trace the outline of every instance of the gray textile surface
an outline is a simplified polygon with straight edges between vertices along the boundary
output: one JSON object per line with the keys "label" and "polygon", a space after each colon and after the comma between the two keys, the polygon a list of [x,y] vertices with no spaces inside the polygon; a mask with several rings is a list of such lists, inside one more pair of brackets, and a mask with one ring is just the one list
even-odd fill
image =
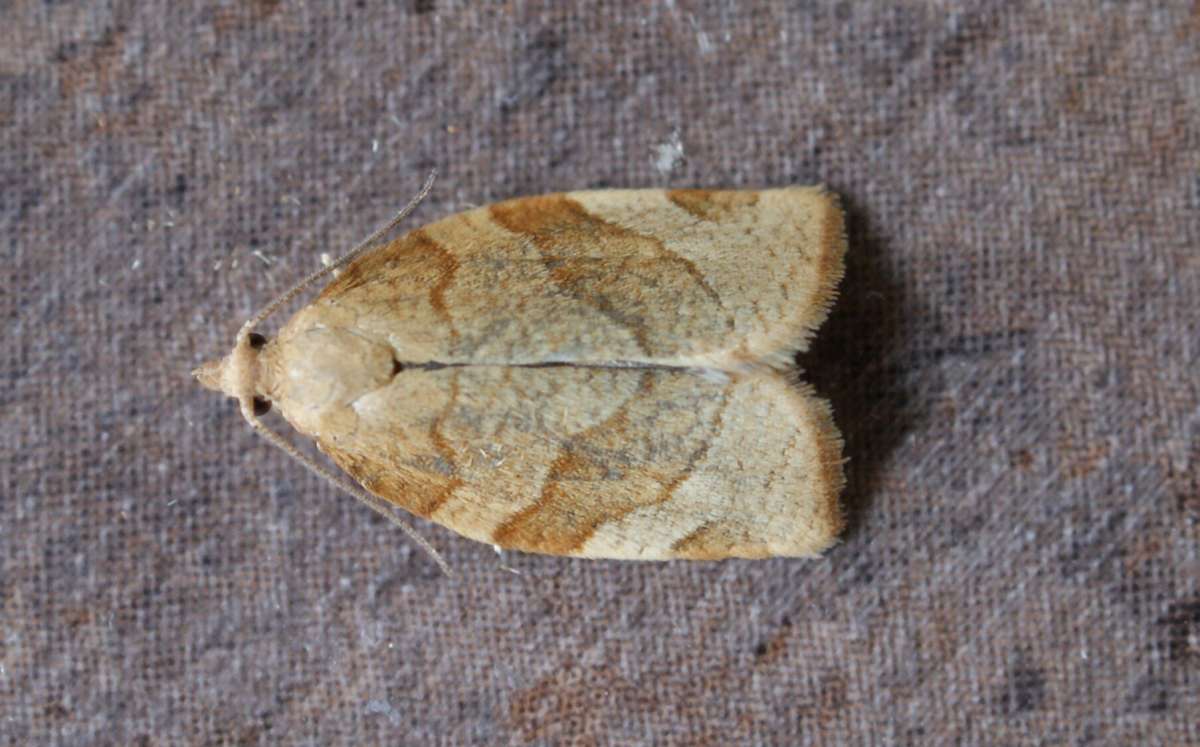
{"label": "gray textile surface", "polygon": [[[1200,322],[1200,11],[1190,3],[813,3],[688,0],[637,3],[489,2],[17,2],[0,3],[0,244],[4,253],[0,549],[0,736],[9,744],[347,743],[440,744],[1183,744],[1200,740]],[[824,182],[843,196],[850,215],[848,271],[835,312],[803,365],[847,436],[849,531],[820,561],[633,564],[505,555],[415,520],[460,575],[450,580],[385,521],[314,479],[247,429],[232,403],[194,386],[189,368],[227,350],[241,321],[281,290],[374,228],[410,197],[433,166],[441,179],[410,225],[502,197],[605,186],[753,186]]]}

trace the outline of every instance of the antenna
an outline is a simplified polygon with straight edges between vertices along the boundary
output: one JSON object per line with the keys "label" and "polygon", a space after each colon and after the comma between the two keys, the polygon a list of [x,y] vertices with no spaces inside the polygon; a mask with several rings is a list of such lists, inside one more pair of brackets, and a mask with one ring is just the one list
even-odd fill
{"label": "antenna", "polygon": [[[340,476],[303,453],[260,420],[256,414],[252,392],[244,392],[238,398],[241,413],[246,421],[261,435],[311,472],[344,492],[352,496],[399,528],[420,547],[428,553],[447,576],[455,575],[438,551],[407,522],[395,515],[390,504]],[[331,264],[311,273],[274,300],[245,323],[238,334],[236,347],[249,350],[251,334],[256,326],[317,281],[354,259],[407,218],[431,190],[436,177],[435,169],[430,174],[420,191],[391,220],[353,248],[340,256]]]}
{"label": "antenna", "polygon": [[437,174],[436,169],[431,171],[421,190],[386,224],[378,229],[353,248],[344,253],[328,265],[311,273],[278,297],[247,321],[239,335],[247,334],[279,308],[317,281],[351,261],[407,218],[432,189]]}

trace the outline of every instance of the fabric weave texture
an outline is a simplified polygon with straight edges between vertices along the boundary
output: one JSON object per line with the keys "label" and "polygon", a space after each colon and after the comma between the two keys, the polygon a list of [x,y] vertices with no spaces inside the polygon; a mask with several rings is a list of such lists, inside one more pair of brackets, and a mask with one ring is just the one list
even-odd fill
{"label": "fabric weave texture", "polygon": [[[811,3],[707,0],[607,3],[336,0],[332,2],[20,1],[0,4],[0,246],[5,260],[0,401],[0,742],[11,744],[881,744],[1196,744],[1200,737],[1200,7],[1184,2]],[[385,521],[313,478],[246,428],[233,403],[198,388],[188,371],[228,350],[242,321],[292,283],[384,222],[436,167],[439,181],[408,227],[475,205],[542,192],[608,187],[752,187],[823,183],[841,195],[850,220],[847,271],[836,308],[801,364],[804,378],[830,399],[846,443],[848,532],[822,559],[646,564],[503,555],[415,519],[458,574],[449,579]]]}

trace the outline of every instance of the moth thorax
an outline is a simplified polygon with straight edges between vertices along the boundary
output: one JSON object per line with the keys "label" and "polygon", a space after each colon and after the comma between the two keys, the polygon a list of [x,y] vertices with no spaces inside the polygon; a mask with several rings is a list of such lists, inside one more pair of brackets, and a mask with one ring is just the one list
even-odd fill
{"label": "moth thorax", "polygon": [[342,410],[361,397],[390,383],[398,369],[390,346],[372,341],[343,328],[314,326],[306,329],[286,332],[266,346],[260,357],[257,387],[260,394],[272,400],[294,425],[311,422],[315,425],[328,414]]}

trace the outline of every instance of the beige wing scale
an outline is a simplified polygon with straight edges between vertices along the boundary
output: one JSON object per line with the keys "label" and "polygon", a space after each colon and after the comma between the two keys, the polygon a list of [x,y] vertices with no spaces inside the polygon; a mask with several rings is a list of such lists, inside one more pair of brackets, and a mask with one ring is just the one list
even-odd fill
{"label": "beige wing scale", "polygon": [[521,551],[572,556],[641,559],[801,556],[815,555],[832,543],[841,526],[836,498],[842,486],[841,445],[825,404],[770,370],[718,381],[678,371],[568,368],[443,368],[417,376],[398,376],[392,384],[354,402],[352,415],[336,419],[347,427],[320,435],[318,445],[373,493],[475,540]]}
{"label": "beige wing scale", "polygon": [[403,361],[488,364],[632,362],[731,369],[761,364],[786,365],[823,321],[841,277],[845,241],[841,213],[832,196],[816,187],[758,191],[638,190],[590,191],[517,199],[457,214],[419,229],[354,262],[312,304],[324,323],[349,324],[393,346]]}
{"label": "beige wing scale", "polygon": [[840,212],[830,196],[815,188],[756,191],[599,191],[524,198],[462,213],[421,228],[355,261],[310,305],[298,312],[263,353],[262,393],[371,492],[476,540],[532,552],[593,557],[661,559],[813,555],[832,543],[841,525],[836,500],[842,486],[841,443],[826,404],[779,372],[824,319],[841,275],[845,244]]}

